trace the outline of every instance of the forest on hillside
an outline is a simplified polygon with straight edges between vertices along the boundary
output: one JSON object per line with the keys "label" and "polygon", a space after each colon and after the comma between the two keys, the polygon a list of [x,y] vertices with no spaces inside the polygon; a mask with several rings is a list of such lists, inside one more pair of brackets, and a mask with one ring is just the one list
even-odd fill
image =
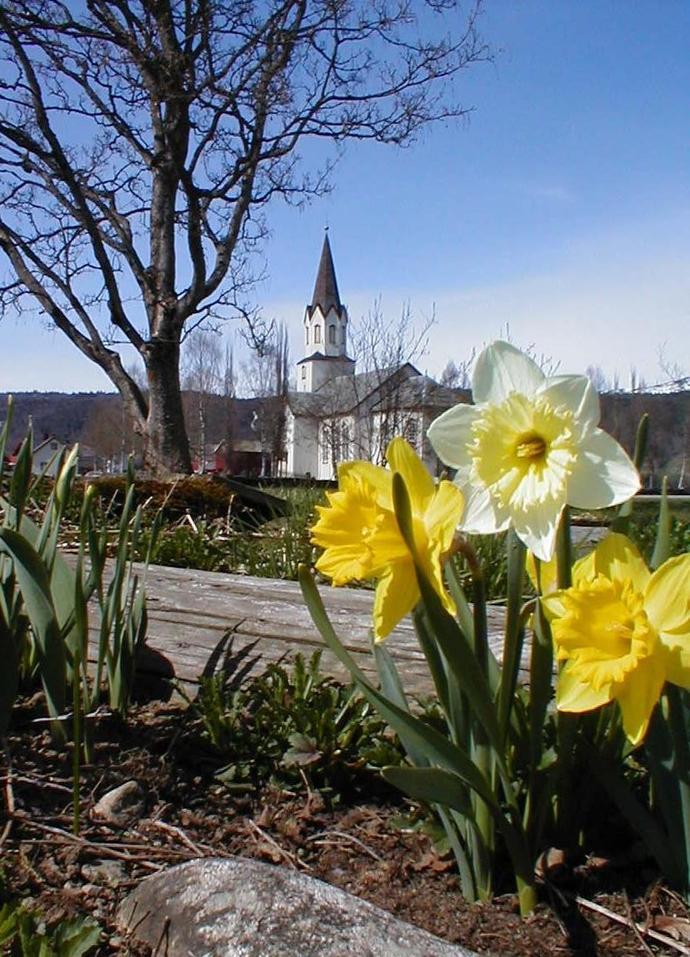
{"label": "forest on hillside", "polygon": [[[119,395],[115,393],[52,393],[28,392],[15,394],[10,447],[19,442],[32,421],[36,441],[52,434],[69,444],[77,441],[90,448],[101,458],[113,458],[138,449],[138,441],[124,412]],[[616,437],[630,453],[633,449],[637,427],[642,415],[647,412],[650,420],[649,439],[644,472],[644,485],[656,488],[667,474],[672,488],[687,488],[690,482],[690,390],[672,393],[605,393],[601,395],[602,427]],[[214,444],[226,438],[240,426],[243,432],[260,399],[232,399],[218,395],[206,396],[206,444]],[[187,390],[183,395],[189,437],[193,450],[199,445],[198,394]],[[5,420],[8,394],[2,393],[0,397],[0,422]]]}

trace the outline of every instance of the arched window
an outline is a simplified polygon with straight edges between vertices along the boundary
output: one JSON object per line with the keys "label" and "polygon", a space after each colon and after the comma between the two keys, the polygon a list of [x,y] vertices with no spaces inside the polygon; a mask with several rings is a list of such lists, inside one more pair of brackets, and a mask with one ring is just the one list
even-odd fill
{"label": "arched window", "polygon": [[309,327],[307,326],[305,331],[306,335],[306,343],[308,346],[309,342]]}
{"label": "arched window", "polygon": [[320,325],[318,324],[314,326],[314,343],[318,345],[321,341],[321,332]]}
{"label": "arched window", "polygon": [[336,327],[332,323],[329,327],[329,344],[336,345]]}
{"label": "arched window", "polygon": [[302,365],[301,370],[301,377],[303,380],[306,379],[306,365]]}

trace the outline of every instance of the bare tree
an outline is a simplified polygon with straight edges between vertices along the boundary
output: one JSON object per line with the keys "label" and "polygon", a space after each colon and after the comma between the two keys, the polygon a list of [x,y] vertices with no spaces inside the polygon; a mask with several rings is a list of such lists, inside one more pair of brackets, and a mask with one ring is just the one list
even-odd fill
{"label": "bare tree", "polygon": [[[436,320],[434,315],[419,324],[415,324],[409,304],[404,305],[398,319],[388,319],[383,312],[380,301],[376,301],[366,318],[352,332],[353,350],[360,370],[371,375],[365,380],[367,389],[374,389],[376,394],[369,411],[369,424],[364,434],[359,437],[360,454],[379,464],[385,464],[385,451],[390,440],[397,435],[411,436],[416,430],[417,410],[408,406],[403,400],[406,378],[402,372],[407,364],[415,365],[427,352],[430,332]],[[338,442],[342,445],[342,440],[334,430]]]}
{"label": "bare tree", "polygon": [[585,370],[585,375],[589,378],[591,383],[598,393],[605,393],[611,391],[611,387],[604,371],[599,365],[589,365]]}
{"label": "bare tree", "polygon": [[286,406],[289,378],[289,345],[287,328],[284,322],[278,323],[273,322],[262,348],[252,350],[242,369],[243,391],[248,396],[263,399],[254,415],[253,428],[260,441],[262,456],[262,474],[268,474],[269,468],[276,472],[286,457],[285,439],[286,423]]}
{"label": "bare tree", "polygon": [[86,421],[79,437],[79,443],[92,449],[100,463],[97,467],[101,467],[108,472],[125,472],[127,465],[127,461],[130,454],[140,455],[140,438],[135,434],[132,424],[127,415],[124,404],[119,396],[114,395],[98,402]]}
{"label": "bare tree", "polygon": [[234,361],[234,349],[230,344],[226,344],[223,375],[223,395],[231,399],[235,397],[236,393],[235,366]]}
{"label": "bare tree", "polygon": [[454,388],[467,389],[471,388],[471,373],[476,357],[476,349],[473,348],[468,359],[463,360],[457,365],[452,359],[448,361],[441,373],[439,380],[439,384],[446,388]]}
{"label": "bare tree", "polygon": [[[144,440],[146,467],[161,473],[191,469],[180,390],[180,346],[185,333],[204,320],[226,316],[232,308],[253,319],[246,300],[256,249],[266,232],[262,211],[276,196],[297,204],[328,189],[333,160],[315,173],[303,170],[298,151],[305,140],[370,140],[404,146],[432,121],[464,115],[453,83],[463,69],[488,57],[477,33],[478,1],[460,18],[460,0],[238,0],[7,0],[0,7],[0,245],[9,270],[0,284],[0,304],[5,311],[37,309],[111,378]],[[118,347],[124,345],[135,349],[147,370],[146,394],[127,371]]]}
{"label": "bare tree", "polygon": [[222,385],[222,347],[219,336],[215,333],[204,329],[197,328],[190,334],[185,343],[182,361],[183,367],[183,385],[194,394],[196,399],[198,428],[196,445],[198,468],[203,473],[206,467],[207,418],[209,397],[220,392]]}
{"label": "bare tree", "polygon": [[680,391],[690,388],[690,374],[687,369],[675,360],[668,357],[668,346],[665,342],[658,350],[658,356],[659,366],[664,377],[665,381],[657,386],[665,391]]}

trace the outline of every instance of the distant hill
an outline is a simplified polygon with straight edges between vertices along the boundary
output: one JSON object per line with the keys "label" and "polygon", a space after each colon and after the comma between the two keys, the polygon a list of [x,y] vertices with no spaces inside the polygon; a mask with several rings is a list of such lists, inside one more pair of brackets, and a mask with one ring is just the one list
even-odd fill
{"label": "distant hill", "polygon": [[[645,484],[658,486],[664,474],[668,474],[672,488],[682,480],[686,488],[690,486],[690,391],[669,394],[611,393],[601,395],[602,426],[619,440],[628,452],[632,452],[638,422],[645,411],[649,415],[650,423],[648,452],[645,470]],[[31,417],[37,441],[51,434],[68,443],[80,441],[103,455],[113,455],[121,448],[128,450],[135,448],[137,443],[123,419],[121,401],[118,393],[58,393],[27,392],[14,394],[15,406],[9,445],[15,445],[25,434]],[[253,419],[263,401],[259,399],[227,399],[221,396],[210,396],[207,403],[206,443],[214,444],[231,435],[238,439],[251,436]],[[193,445],[199,440],[198,394],[186,391],[183,396],[190,439]],[[5,421],[7,407],[7,393],[0,393],[0,423]]]}
{"label": "distant hill", "polygon": [[[120,409],[120,398],[118,393],[70,393],[48,392],[14,393],[14,409],[10,432],[10,446],[16,445],[26,434],[30,418],[33,423],[34,435],[38,441],[48,435],[54,435],[69,444],[81,439],[87,422],[98,407],[112,406],[114,412]],[[0,423],[6,420],[8,393],[0,393]]]}

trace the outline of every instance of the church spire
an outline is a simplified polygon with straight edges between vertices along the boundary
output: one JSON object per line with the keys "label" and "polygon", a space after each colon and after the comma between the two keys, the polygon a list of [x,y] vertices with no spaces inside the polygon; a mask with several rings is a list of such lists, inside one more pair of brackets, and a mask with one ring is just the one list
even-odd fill
{"label": "church spire", "polygon": [[342,310],[342,305],[340,300],[335,271],[327,230],[326,230],[313,294],[311,303],[308,308],[310,315],[318,306],[325,317],[331,308],[335,308],[339,314]]}
{"label": "church spire", "polygon": [[328,234],[326,230],[312,298],[306,308],[303,322],[304,330],[305,356],[298,363],[299,371],[298,392],[315,392],[327,381],[343,375],[354,375],[355,362],[347,354],[347,336],[348,314],[340,299]]}

